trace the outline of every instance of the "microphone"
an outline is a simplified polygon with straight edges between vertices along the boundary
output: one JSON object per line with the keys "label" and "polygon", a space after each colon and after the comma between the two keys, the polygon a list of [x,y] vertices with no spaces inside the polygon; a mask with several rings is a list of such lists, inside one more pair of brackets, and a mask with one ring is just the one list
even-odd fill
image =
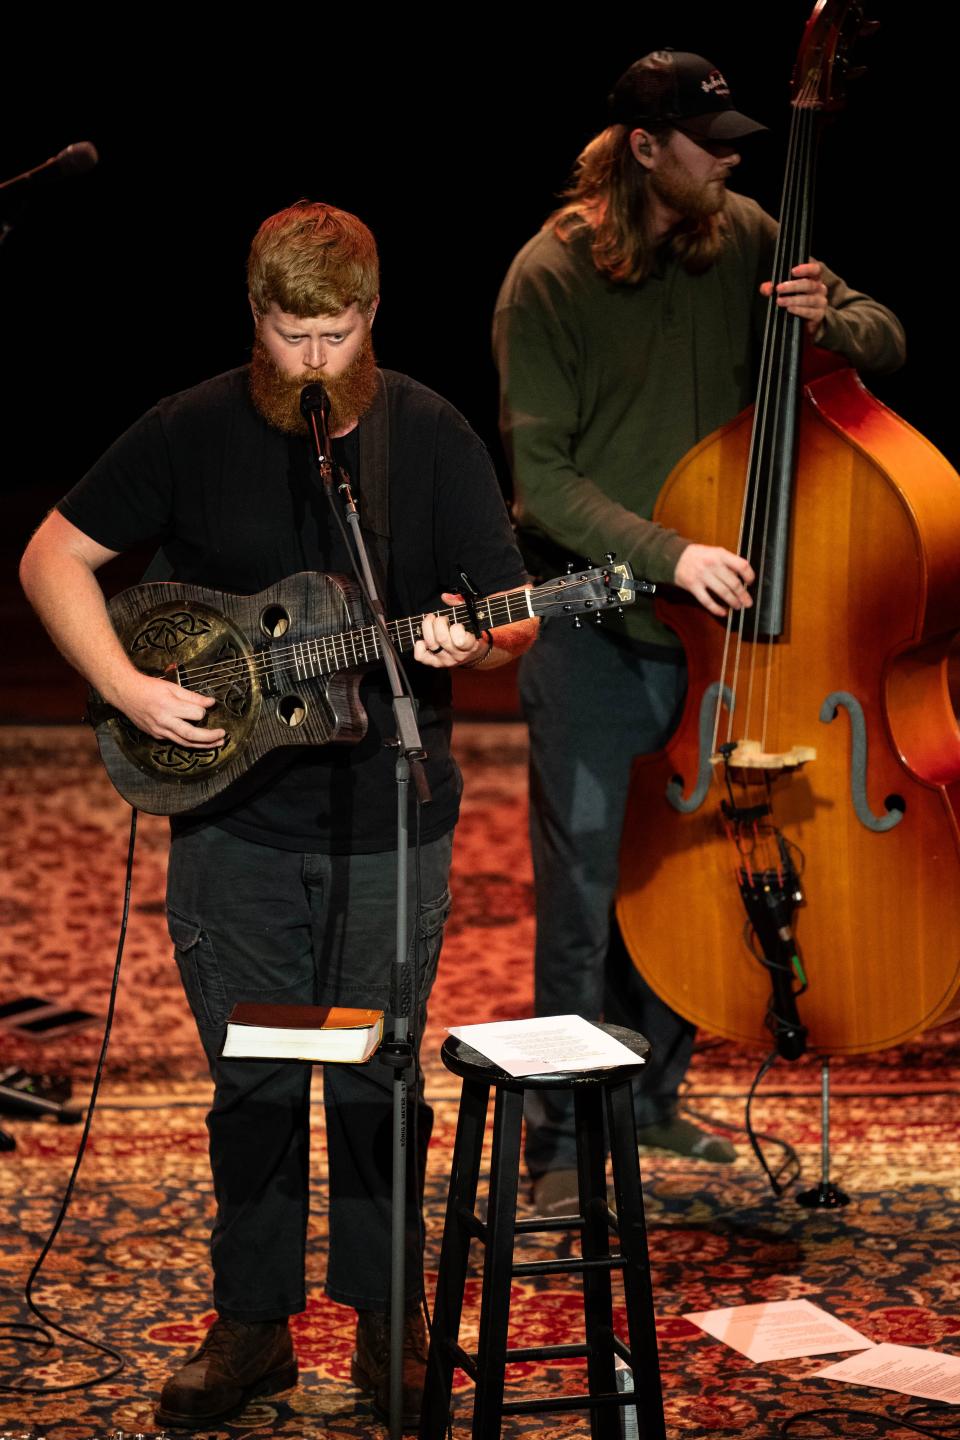
{"label": "microphone", "polygon": [[301,413],[309,424],[311,414],[320,411],[325,425],[328,420],[331,407],[330,397],[321,382],[312,382],[302,388],[300,398],[300,407]]}
{"label": "microphone", "polygon": [[329,487],[332,481],[332,474],[329,451],[328,422],[331,406],[330,397],[321,382],[311,382],[302,388],[300,396],[300,410],[313,440],[314,456],[325,485]]}
{"label": "microphone", "polygon": [[86,173],[97,165],[99,158],[96,148],[88,140],[71,144],[41,164],[0,184],[0,196],[5,200],[34,188],[72,176]]}

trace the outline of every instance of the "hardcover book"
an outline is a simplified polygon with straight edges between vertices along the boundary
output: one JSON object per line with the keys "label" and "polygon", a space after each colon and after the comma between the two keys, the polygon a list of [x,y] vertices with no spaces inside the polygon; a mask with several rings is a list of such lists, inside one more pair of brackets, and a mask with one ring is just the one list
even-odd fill
{"label": "hardcover book", "polygon": [[229,1017],[222,1058],[266,1058],[307,1061],[361,1063],[369,1059],[379,1046],[383,1030],[383,1011],[371,1009],[260,1003],[243,1003],[234,1006]]}

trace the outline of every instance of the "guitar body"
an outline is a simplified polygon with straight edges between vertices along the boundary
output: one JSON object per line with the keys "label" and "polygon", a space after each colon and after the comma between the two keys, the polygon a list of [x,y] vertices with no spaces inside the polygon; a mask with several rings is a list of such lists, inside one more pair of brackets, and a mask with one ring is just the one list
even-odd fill
{"label": "guitar body", "polygon": [[305,648],[319,638],[353,630],[367,620],[356,585],[344,576],[301,572],[249,597],[177,582],[153,582],[126,590],[108,604],[112,622],[131,661],[142,671],[217,697],[202,723],[227,731],[223,747],[197,750],[148,736],[91,691],[90,712],[102,758],[113,784],[132,805],[150,814],[171,814],[195,810],[221,794],[270,752],[287,747],[359,742],[368,723],[358,696],[360,672],[315,674]]}

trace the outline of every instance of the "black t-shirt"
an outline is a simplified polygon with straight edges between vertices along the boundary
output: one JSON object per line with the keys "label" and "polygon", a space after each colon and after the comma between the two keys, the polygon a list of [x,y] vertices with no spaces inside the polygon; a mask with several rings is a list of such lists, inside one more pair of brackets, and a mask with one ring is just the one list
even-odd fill
{"label": "black t-shirt", "polygon": [[[161,544],[174,579],[249,595],[303,569],[352,575],[348,553],[316,474],[306,439],[283,434],[264,423],[250,401],[246,366],[162,401],[125,432],[60,503],[61,514],[99,544],[120,552],[148,540]],[[483,595],[520,585],[526,579],[488,454],[460,414],[436,394],[403,375],[385,370],[390,434],[390,557],[386,610],[391,619],[420,614],[441,606],[441,591],[458,589],[458,572],[464,568]],[[385,673],[379,666],[364,676],[359,693],[370,723],[360,744],[334,744],[270,756],[251,772],[258,788],[228,797],[201,822],[183,816],[177,828],[208,822],[260,843],[296,850],[351,854],[389,850],[395,846],[395,751],[382,743],[396,732]],[[457,822],[460,777],[450,754],[451,692],[449,672],[430,669],[407,657],[405,667],[416,697],[433,799],[420,818],[425,841],[443,835]],[[361,507],[357,431],[336,443]]]}

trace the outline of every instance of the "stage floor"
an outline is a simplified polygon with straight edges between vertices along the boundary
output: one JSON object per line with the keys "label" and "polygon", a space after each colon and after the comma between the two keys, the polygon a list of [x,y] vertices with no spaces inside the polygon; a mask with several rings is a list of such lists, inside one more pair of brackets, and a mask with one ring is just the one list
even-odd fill
{"label": "stage floor", "polygon": [[[686,1102],[739,1140],[736,1164],[718,1167],[651,1152],[642,1155],[669,1436],[737,1436],[768,1440],[787,1415],[828,1405],[902,1414],[906,1400],[811,1378],[831,1357],[754,1365],[690,1325],[684,1313],[735,1304],[806,1297],[873,1338],[960,1353],[960,1191],[956,1118],[960,1032],[940,1029],[896,1051],[834,1062],[833,1177],[853,1198],[844,1211],[810,1212],[796,1204],[796,1188],[775,1200],[741,1135],[745,1094],[761,1057],[704,1036],[694,1059]],[[129,934],[106,1076],[86,1158],[68,1220],[36,1286],[36,1299],[71,1328],[120,1349],[127,1365],[107,1386],[38,1398],[0,1394],[0,1429],[33,1430],[51,1440],[82,1440],[114,1430],[153,1432],[152,1401],[166,1373],[211,1321],[205,1242],[212,1210],[203,1118],[208,1095],[203,1058],[181,998],[162,917],[166,824],[141,817]],[[0,728],[2,851],[0,998],[34,992],[105,1013],[120,913],[129,812],[102,774],[89,730],[56,725]],[[427,1185],[427,1284],[434,1282],[457,1106],[457,1086],[436,1058],[446,1025],[531,1013],[532,890],[525,816],[526,735],[522,726],[469,723],[457,728],[466,789],[455,857],[454,904],[424,1047],[428,1092],[437,1112]],[[302,1382],[288,1395],[258,1402],[217,1434],[351,1437],[383,1433],[348,1378],[354,1313],[325,1299],[325,1151],[318,1083],[315,1110],[307,1312],[293,1321]],[[0,1157],[0,1321],[24,1321],[23,1284],[58,1208],[79,1134],[78,1128],[2,1117],[18,1148]],[[807,1186],[819,1179],[819,1068],[812,1057],[772,1072],[755,1103],[755,1125],[796,1147]],[[578,1282],[559,1277],[550,1283],[515,1282],[511,1344],[577,1339]],[[45,1355],[4,1335],[0,1383],[48,1386],[94,1377],[107,1367],[71,1341]],[[68,1074],[83,1097],[92,1075],[101,1032],[93,1026],[56,1042],[4,1041],[2,1063]],[[510,1386],[520,1398],[549,1388],[580,1389],[583,1374],[576,1364],[514,1367]],[[507,1435],[588,1435],[587,1416],[560,1416],[552,1421],[509,1421]],[[458,1374],[455,1434],[468,1433],[472,1387]],[[472,1275],[464,1329],[468,1346],[475,1331],[479,1273]],[[525,1259],[555,1254],[543,1237],[524,1241]]]}

